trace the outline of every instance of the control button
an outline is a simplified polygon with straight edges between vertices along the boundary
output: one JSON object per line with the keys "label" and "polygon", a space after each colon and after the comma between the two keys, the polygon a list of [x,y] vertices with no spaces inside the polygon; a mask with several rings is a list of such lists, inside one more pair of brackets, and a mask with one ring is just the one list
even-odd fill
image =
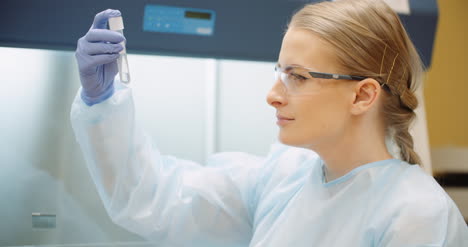
{"label": "control button", "polygon": [[202,34],[210,34],[212,33],[212,29],[210,28],[204,28],[200,27],[196,29],[197,33]]}

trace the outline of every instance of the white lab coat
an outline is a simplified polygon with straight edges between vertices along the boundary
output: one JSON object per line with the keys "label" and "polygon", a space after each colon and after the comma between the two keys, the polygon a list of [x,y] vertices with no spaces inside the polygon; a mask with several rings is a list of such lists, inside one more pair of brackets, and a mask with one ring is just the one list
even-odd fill
{"label": "white lab coat", "polygon": [[276,247],[295,246],[358,246],[401,247],[444,246],[457,247],[468,246],[468,229],[457,207],[436,181],[419,167],[395,159],[376,162],[360,166],[342,177],[327,183],[324,179],[322,161],[313,151],[275,144],[266,158],[258,157],[242,153],[221,153],[212,156],[205,166],[161,154],[150,138],[136,124],[131,89],[120,85],[114,95],[104,102],[90,107],[83,103],[78,93],[72,107],[71,120],[76,137],[83,151],[88,168],[108,213],[115,223],[150,240],[157,242],[159,246],[255,246]]}

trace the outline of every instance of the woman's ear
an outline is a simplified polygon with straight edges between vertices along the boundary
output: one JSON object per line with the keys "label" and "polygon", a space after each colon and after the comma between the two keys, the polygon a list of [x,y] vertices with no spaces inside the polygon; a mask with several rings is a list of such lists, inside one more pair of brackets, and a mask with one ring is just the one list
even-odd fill
{"label": "woman's ear", "polygon": [[377,104],[377,100],[382,90],[380,84],[374,79],[368,78],[361,81],[355,85],[354,90],[354,100],[351,107],[351,113],[354,115],[359,115],[367,112],[371,109]]}

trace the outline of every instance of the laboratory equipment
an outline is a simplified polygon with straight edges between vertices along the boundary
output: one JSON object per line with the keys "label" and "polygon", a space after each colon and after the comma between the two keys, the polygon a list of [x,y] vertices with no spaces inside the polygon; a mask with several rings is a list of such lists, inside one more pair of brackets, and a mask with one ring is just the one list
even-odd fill
{"label": "laboratory equipment", "polygon": [[[28,0],[16,1],[2,1],[0,29],[0,46],[41,48],[75,50],[76,41],[82,34],[97,11],[111,8],[125,10],[126,38],[132,42],[126,47],[131,53],[234,59],[276,62],[285,28],[292,14],[306,3],[320,1],[316,0],[255,1],[247,0],[228,1],[210,0],[189,1],[183,0],[134,1],[118,0],[109,0],[55,1],[51,0],[37,1]],[[421,56],[426,66],[430,66],[438,18],[438,6],[436,0],[409,1],[410,14],[400,14],[402,21]],[[20,20],[25,25],[10,25]],[[35,18],[38,12],[42,14],[40,19]]]}
{"label": "laboratory equipment", "polygon": [[[121,44],[123,48],[119,53],[119,57],[117,61],[120,79],[121,82],[128,84],[130,81],[130,76],[127,57],[125,40],[120,43]],[[123,35],[123,31],[124,27],[123,20],[122,16],[114,16],[116,17],[111,17],[108,19],[109,29],[120,33]]]}

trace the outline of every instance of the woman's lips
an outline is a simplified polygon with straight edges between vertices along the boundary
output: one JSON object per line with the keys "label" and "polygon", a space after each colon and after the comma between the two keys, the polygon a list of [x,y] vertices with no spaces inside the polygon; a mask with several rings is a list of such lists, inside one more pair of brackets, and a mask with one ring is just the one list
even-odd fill
{"label": "woman's lips", "polygon": [[285,117],[280,115],[277,115],[277,125],[283,126],[288,124],[292,122],[293,121],[295,120],[292,118]]}

